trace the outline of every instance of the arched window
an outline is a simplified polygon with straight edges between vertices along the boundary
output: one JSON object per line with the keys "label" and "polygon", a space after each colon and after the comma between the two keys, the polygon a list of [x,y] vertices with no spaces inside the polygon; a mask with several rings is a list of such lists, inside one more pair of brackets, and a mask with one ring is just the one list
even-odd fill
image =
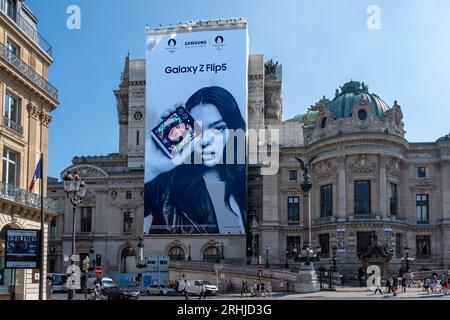
{"label": "arched window", "polygon": [[[123,248],[121,252],[121,272],[123,273],[127,273],[128,270],[127,265],[127,261],[128,259],[128,264],[135,263],[136,252],[134,248],[130,246],[126,246],[128,247]],[[134,257],[131,259],[127,258],[129,257]]]}
{"label": "arched window", "polygon": [[175,247],[171,247],[168,252],[168,256],[170,257],[170,260],[177,261],[184,261],[185,259],[185,254],[184,250],[180,247],[179,246]]}
{"label": "arched window", "polygon": [[323,118],[321,122],[321,127],[323,130],[326,126],[327,122],[327,118]]}
{"label": "arched window", "polygon": [[206,262],[217,263],[221,262],[220,261],[221,256],[219,248],[215,246],[209,246],[204,250],[203,259]]}

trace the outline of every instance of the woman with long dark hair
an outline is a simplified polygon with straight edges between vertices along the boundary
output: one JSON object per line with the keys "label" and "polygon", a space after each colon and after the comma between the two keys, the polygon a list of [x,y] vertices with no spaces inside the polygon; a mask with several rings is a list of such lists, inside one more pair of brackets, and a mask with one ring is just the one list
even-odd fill
{"label": "woman with long dark hair", "polygon": [[[237,162],[239,155],[245,155],[245,137],[240,145],[234,143],[235,131],[245,134],[245,123],[235,99],[228,91],[220,87],[214,86],[201,89],[192,95],[186,103],[185,107],[197,123],[201,124],[201,133],[193,140],[194,152],[176,155],[174,159],[169,159],[153,140],[147,145],[150,165],[146,169],[145,198],[146,203],[144,224],[145,232],[153,234],[169,233],[196,234],[218,233],[225,234],[245,234],[245,161],[241,164]],[[162,116],[162,120],[166,119],[177,108],[173,108],[165,112]],[[187,156],[194,159],[194,164],[185,164]],[[226,146],[233,142],[234,149],[231,154]],[[195,160],[201,158],[197,165]]]}

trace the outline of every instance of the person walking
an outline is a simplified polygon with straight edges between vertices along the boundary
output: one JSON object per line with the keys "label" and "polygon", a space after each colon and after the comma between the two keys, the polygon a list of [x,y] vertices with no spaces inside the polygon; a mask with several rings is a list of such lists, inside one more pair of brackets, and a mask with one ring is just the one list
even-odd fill
{"label": "person walking", "polygon": [[263,282],[261,282],[261,296],[266,296],[265,287],[265,283]]}
{"label": "person walking", "polygon": [[267,293],[268,297],[271,297],[272,295],[272,285],[270,281],[267,283]]}
{"label": "person walking", "polygon": [[246,293],[246,283],[243,279],[242,281],[241,292],[241,297],[240,295],[241,299],[244,295],[245,293],[245,297],[247,296]]}
{"label": "person walking", "polygon": [[449,293],[449,282],[448,278],[446,278],[443,285],[443,291],[444,295],[448,295]]}
{"label": "person walking", "polygon": [[387,294],[391,293],[392,278],[390,276],[388,279],[387,277],[386,284],[386,292]]}
{"label": "person walking", "polygon": [[393,279],[392,286],[392,290],[393,296],[397,296],[398,284],[398,277],[394,276]]}
{"label": "person walking", "polygon": [[406,291],[407,279],[405,274],[403,274],[401,281],[402,289],[402,293],[406,293]]}
{"label": "person walking", "polygon": [[206,289],[204,284],[202,283],[201,284],[200,293],[199,300],[201,300],[202,296],[206,301]]}
{"label": "person walking", "polygon": [[280,280],[279,288],[280,286],[280,291],[285,291],[283,290],[284,288],[284,281],[282,277]]}
{"label": "person walking", "polygon": [[185,300],[189,300],[189,299],[190,283],[186,280],[184,280],[185,284],[183,291],[184,292]]}

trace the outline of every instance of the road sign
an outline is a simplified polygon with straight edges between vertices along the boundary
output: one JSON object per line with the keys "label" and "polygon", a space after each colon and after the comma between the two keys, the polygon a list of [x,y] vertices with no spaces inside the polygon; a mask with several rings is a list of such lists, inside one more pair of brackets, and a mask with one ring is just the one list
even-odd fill
{"label": "road sign", "polygon": [[100,266],[96,266],[94,269],[94,273],[97,275],[100,275],[104,273],[104,268]]}
{"label": "road sign", "polygon": [[261,273],[262,271],[263,273],[264,267],[261,265],[260,265],[257,267],[257,271]]}
{"label": "road sign", "polygon": [[77,262],[81,261],[80,260],[80,256],[78,255],[71,255],[70,257],[70,261]]}

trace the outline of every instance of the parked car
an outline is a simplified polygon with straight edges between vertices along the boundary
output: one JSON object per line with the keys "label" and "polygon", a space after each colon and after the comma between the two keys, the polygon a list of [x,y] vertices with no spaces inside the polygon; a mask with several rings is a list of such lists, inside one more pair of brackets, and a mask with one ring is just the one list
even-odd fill
{"label": "parked car", "polygon": [[122,287],[115,286],[111,287],[103,288],[102,293],[105,297],[106,295],[107,300],[129,300],[127,299],[135,300],[139,299],[140,295],[140,294],[139,290],[135,287]]}
{"label": "parked car", "polygon": [[[112,278],[104,277],[100,280],[100,283],[99,283],[102,290],[108,288],[115,287],[116,285],[113,280]],[[92,278],[88,278],[87,287],[88,294],[89,293],[91,293],[95,288],[96,282],[97,284],[98,278],[96,277],[90,277]]]}
{"label": "parked car", "polygon": [[[206,280],[186,280],[190,283],[190,288],[189,293],[192,295],[200,295],[202,289],[202,285],[206,286],[205,287],[205,291],[206,295],[217,295],[218,291],[218,290],[217,286],[213,285],[208,281]],[[179,291],[185,290],[183,289],[185,288],[181,286],[183,282],[180,282],[180,284]]]}
{"label": "parked car", "polygon": [[153,285],[148,286],[145,291],[145,292],[147,296],[154,295],[161,295],[171,296],[176,294],[176,291],[172,288],[170,288],[164,285],[157,284],[153,284]]}

